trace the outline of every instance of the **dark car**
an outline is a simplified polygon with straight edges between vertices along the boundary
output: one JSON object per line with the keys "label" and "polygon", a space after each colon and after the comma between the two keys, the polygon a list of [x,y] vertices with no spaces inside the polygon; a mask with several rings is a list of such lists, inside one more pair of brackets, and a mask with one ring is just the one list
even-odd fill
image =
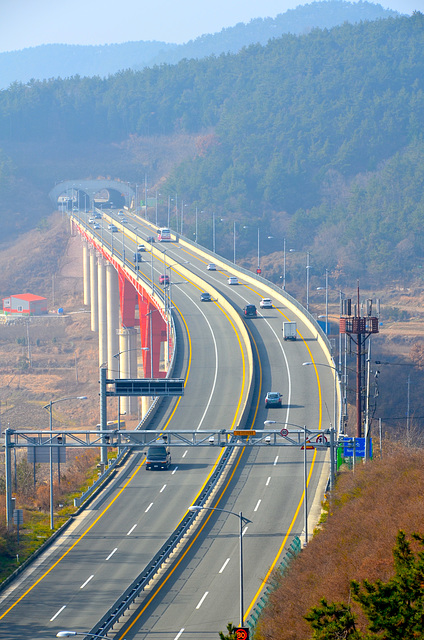
{"label": "dark car", "polygon": [[136,252],[135,254],[134,252],[134,262],[141,262],[143,260],[140,252]]}
{"label": "dark car", "polygon": [[155,237],[151,236],[148,236],[146,239],[147,242],[151,243],[155,243]]}
{"label": "dark car", "polygon": [[243,308],[244,316],[249,317],[256,317],[257,315],[257,310],[255,305],[253,304],[248,304]]}
{"label": "dark car", "polygon": [[160,276],[159,274],[159,284],[163,284],[168,285],[169,283],[169,275],[165,274],[161,274]]}
{"label": "dark car", "polygon": [[266,408],[273,407],[281,407],[282,405],[282,396],[283,395],[278,392],[267,392],[265,400],[265,406]]}
{"label": "dark car", "polygon": [[200,301],[212,301],[212,297],[210,293],[206,292],[204,292],[200,294]]}
{"label": "dark car", "polygon": [[171,456],[170,451],[168,447],[164,445],[153,445],[148,448],[146,456],[146,470],[155,469],[168,469],[171,464]]}

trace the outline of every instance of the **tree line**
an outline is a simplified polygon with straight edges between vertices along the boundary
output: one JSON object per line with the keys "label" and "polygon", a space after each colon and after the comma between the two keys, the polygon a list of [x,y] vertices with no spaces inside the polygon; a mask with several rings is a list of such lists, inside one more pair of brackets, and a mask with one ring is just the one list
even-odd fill
{"label": "tree line", "polygon": [[[66,145],[72,143],[120,142],[131,136],[166,136],[182,131],[201,137],[212,134],[197,156],[176,166],[163,188],[183,195],[186,200],[238,220],[242,216],[268,225],[271,233],[285,236],[316,252],[316,260],[339,274],[353,268],[360,275],[404,276],[409,270],[411,251],[417,261],[422,260],[421,210],[424,103],[423,14],[416,12],[412,16],[344,25],[328,30],[315,29],[305,36],[288,35],[244,48],[237,54],[224,54],[199,60],[183,60],[174,66],[164,64],[140,72],[124,71],[104,79],[77,77],[14,85],[0,93],[0,144],[27,143]],[[337,241],[338,251],[327,250]]]}

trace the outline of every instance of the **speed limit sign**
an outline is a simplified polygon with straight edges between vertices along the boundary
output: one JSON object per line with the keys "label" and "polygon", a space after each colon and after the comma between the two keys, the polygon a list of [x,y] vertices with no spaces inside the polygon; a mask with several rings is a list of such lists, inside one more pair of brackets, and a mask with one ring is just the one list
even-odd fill
{"label": "speed limit sign", "polygon": [[280,431],[280,435],[284,437],[288,435],[289,432],[288,429],[284,428],[283,427]]}

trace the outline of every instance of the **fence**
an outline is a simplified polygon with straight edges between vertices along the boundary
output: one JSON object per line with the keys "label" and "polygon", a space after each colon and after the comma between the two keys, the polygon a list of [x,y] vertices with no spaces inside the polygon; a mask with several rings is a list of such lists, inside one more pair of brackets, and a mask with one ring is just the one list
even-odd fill
{"label": "fence", "polygon": [[[267,604],[271,593],[275,590],[277,586],[276,582],[271,582],[255,605],[246,623],[250,628],[253,633],[254,631],[263,609]],[[280,572],[283,577],[291,562],[299,553],[302,547],[300,538],[296,536],[291,543],[285,555],[276,570]]]}

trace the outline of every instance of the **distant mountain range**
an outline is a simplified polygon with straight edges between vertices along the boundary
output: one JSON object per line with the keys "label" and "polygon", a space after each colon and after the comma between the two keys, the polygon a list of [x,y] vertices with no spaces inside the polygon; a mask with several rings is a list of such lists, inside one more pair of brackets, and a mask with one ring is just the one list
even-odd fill
{"label": "distant mountain range", "polygon": [[254,43],[266,44],[269,40],[286,33],[297,34],[306,33],[314,28],[331,28],[344,22],[355,23],[399,16],[398,12],[384,9],[381,5],[365,1],[349,2],[342,0],[327,0],[303,5],[272,18],[259,18],[252,20],[247,24],[241,23],[217,33],[203,35],[182,45],[155,41],[145,41],[97,46],[87,46],[56,44],[39,46],[11,52],[0,53],[0,88],[6,88],[14,82],[28,83],[32,79],[42,80],[59,77],[64,78],[78,75],[91,77],[96,76],[105,77],[125,69],[141,70],[146,67],[164,64],[174,64],[185,58],[190,59],[200,59],[207,56],[230,52],[236,53],[244,47]]}

